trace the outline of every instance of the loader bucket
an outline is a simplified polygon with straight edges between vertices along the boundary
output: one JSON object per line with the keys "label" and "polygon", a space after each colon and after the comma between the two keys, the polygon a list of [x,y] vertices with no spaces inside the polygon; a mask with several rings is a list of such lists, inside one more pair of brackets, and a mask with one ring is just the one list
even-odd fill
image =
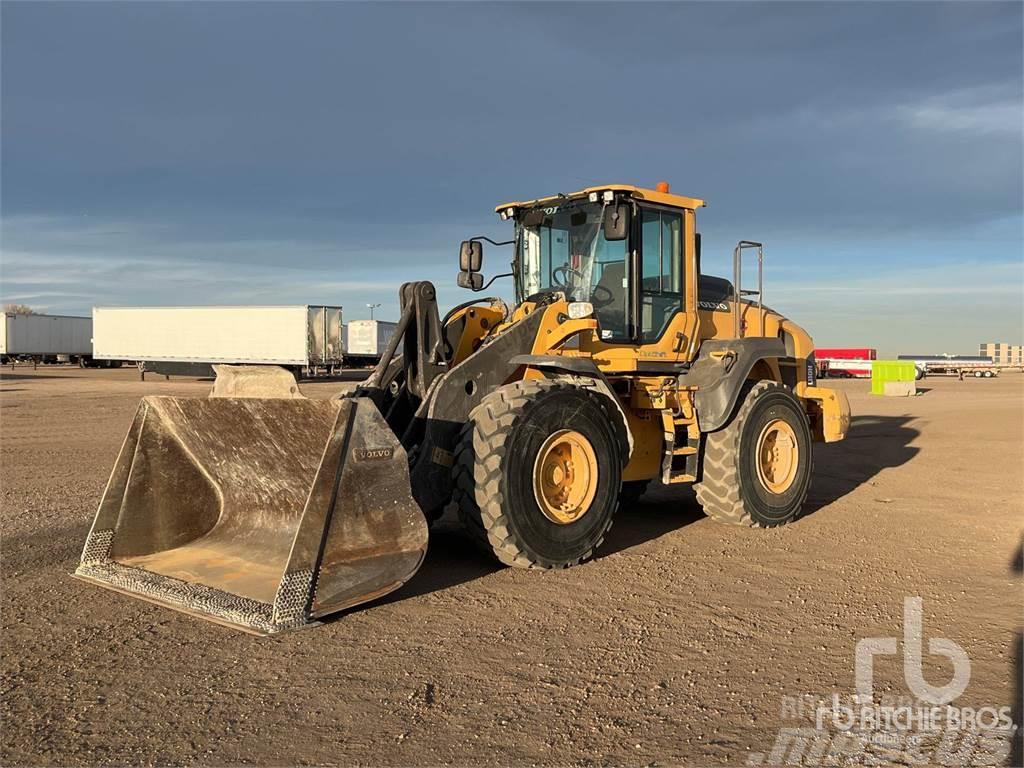
{"label": "loader bucket", "polygon": [[427,524],[411,495],[406,454],[372,402],[364,398],[309,400],[291,391],[270,398],[258,373],[251,388],[262,396],[246,397],[247,383],[216,387],[210,398],[144,397],[112,472],[75,575],[99,585],[261,635],[312,624],[321,617],[386,594],[404,584],[422,564],[427,542]]}

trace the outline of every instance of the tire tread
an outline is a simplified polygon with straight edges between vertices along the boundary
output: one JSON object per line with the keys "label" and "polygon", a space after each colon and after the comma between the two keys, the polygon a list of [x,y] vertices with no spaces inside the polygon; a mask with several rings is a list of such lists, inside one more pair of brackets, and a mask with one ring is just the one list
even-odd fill
{"label": "tire tread", "polygon": [[459,517],[471,539],[480,550],[496,558],[505,565],[522,568],[561,568],[575,565],[590,558],[603,541],[615,515],[610,516],[607,524],[592,548],[567,563],[548,564],[530,557],[524,545],[514,533],[504,508],[501,479],[506,444],[517,423],[537,399],[545,393],[562,389],[571,389],[584,392],[605,411],[611,424],[621,421],[604,398],[562,379],[522,380],[501,387],[486,396],[471,413],[460,434],[460,440],[454,456],[454,495]]}
{"label": "tire tread", "polygon": [[[708,516],[717,521],[729,524],[750,527],[775,527],[790,521],[785,520],[769,525],[754,520],[745,506],[740,490],[740,443],[744,425],[759,398],[765,393],[774,389],[790,391],[785,385],[769,380],[749,382],[741,393],[739,407],[726,426],[719,430],[706,434],[701,481],[693,485],[698,502]],[[806,488],[797,505],[802,508],[808,494]],[[810,458],[811,464],[809,471],[813,472],[813,453]]]}

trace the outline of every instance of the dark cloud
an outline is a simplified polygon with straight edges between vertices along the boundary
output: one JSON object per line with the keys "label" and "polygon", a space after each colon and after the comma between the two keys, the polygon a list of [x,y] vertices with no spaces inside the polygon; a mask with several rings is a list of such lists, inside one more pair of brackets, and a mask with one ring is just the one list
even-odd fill
{"label": "dark cloud", "polygon": [[[373,3],[5,3],[2,12],[3,215],[126,222],[177,243],[203,244],[212,259],[320,270],[390,253],[381,274],[448,268],[442,258],[464,234],[503,231],[491,213],[493,204],[612,180],[651,184],[667,177],[677,190],[710,200],[702,219],[709,245],[724,251],[740,236],[861,245],[864,259],[883,267],[901,237],[908,260],[922,257],[921,240],[937,233],[975,245],[972,257],[986,259],[985,229],[1022,215],[1022,6],[1018,3]],[[210,248],[216,242],[307,243],[292,256],[267,248]],[[993,258],[1006,259],[1005,245],[992,243]],[[887,249],[873,248],[871,237],[886,239]]]}

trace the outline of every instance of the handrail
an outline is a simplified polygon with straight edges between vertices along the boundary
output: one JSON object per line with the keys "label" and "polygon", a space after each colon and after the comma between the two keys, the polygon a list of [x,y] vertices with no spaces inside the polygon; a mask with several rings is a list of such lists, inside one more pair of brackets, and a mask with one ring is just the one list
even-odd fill
{"label": "handrail", "polygon": [[[759,242],[740,240],[734,250],[733,259],[733,297],[734,337],[742,338],[741,301],[743,296],[758,296],[758,313],[760,320],[760,334],[763,338],[765,331],[765,321],[763,307],[763,244]],[[741,289],[742,265],[742,257],[743,249],[756,248],[758,261],[758,287],[756,291]]]}

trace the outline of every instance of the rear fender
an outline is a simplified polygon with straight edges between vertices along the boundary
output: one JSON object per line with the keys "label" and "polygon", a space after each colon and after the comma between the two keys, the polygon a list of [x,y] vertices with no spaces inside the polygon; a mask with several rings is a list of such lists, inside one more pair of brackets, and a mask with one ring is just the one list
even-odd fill
{"label": "rear fender", "polygon": [[746,339],[709,340],[702,343],[697,357],[687,372],[679,375],[679,385],[685,387],[696,387],[695,402],[699,428],[703,432],[712,432],[724,426],[734,409],[744,384],[755,365],[762,360],[774,360],[792,365],[795,361],[788,356],[784,340],[777,338],[744,338]]}
{"label": "rear fender", "polygon": [[836,442],[844,439],[848,432],[851,419],[851,413],[848,399],[845,393],[839,390],[823,387],[799,385],[796,393],[804,403],[811,423],[812,435],[817,442]]}

